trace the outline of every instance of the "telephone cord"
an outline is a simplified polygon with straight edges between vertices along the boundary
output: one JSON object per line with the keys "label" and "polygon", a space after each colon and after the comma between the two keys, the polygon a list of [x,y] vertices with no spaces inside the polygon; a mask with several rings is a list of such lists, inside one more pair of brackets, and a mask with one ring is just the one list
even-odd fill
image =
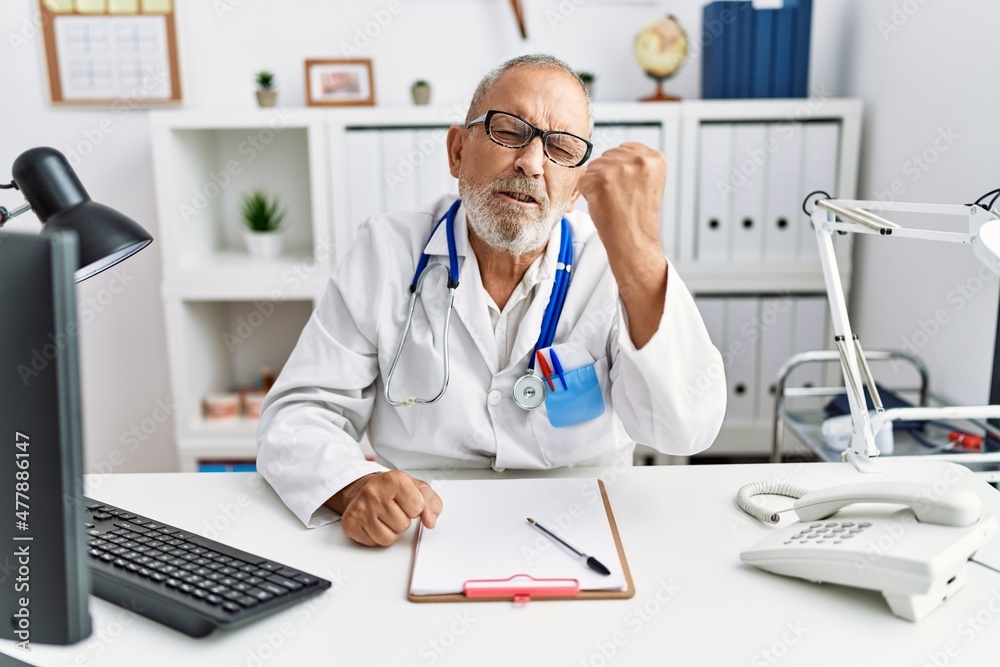
{"label": "telephone cord", "polygon": [[753,482],[745,485],[739,489],[737,496],[737,505],[747,513],[765,523],[774,524],[778,523],[780,519],[779,512],[768,509],[753,500],[754,496],[761,495],[780,495],[798,499],[805,495],[810,490],[793,484],[773,482]]}

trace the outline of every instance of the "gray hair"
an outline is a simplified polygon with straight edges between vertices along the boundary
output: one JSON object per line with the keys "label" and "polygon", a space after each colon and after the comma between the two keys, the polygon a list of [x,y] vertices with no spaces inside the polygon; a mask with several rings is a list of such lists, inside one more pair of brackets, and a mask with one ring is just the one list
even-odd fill
{"label": "gray hair", "polygon": [[588,91],[582,80],[573,69],[563,61],[553,56],[546,54],[529,54],[516,57],[506,61],[486,74],[480,82],[475,91],[472,98],[466,120],[466,125],[484,112],[482,108],[483,100],[492,89],[503,74],[511,70],[524,67],[538,70],[551,69],[564,72],[574,79],[579,85],[587,101],[588,109],[589,133],[593,133],[594,123],[593,105]]}

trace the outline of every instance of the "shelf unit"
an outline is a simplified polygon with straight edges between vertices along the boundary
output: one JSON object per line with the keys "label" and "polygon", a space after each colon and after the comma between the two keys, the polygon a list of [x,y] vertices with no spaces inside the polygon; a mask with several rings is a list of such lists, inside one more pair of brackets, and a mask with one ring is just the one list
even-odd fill
{"label": "shelf unit", "polygon": [[[782,362],[793,354],[811,349],[833,349],[826,294],[814,233],[801,205],[806,193],[821,189],[836,197],[854,197],[857,183],[862,113],[861,101],[850,99],[786,100],[694,101],[682,103],[681,143],[681,181],[679,191],[679,237],[673,259],[700,306],[726,299],[731,313],[740,312],[741,331],[727,321],[714,332],[709,316],[705,318],[717,346],[727,355],[735,331],[739,343],[757,345],[751,379],[738,378],[748,354],[728,365],[729,405],[723,429],[706,456],[766,457],[769,451],[770,421],[775,398],[773,381]],[[741,173],[727,180],[733,240],[724,259],[720,248],[709,248],[713,257],[706,259],[699,251],[706,249],[703,207],[706,203],[705,175],[711,171],[706,162],[718,154],[708,145],[706,129],[726,128],[731,133],[732,151],[727,174]],[[845,292],[849,294],[852,272],[850,236],[833,239]],[[837,369],[828,368],[815,372],[799,373],[790,380],[792,385],[805,386],[839,384]],[[774,314],[772,322],[746,335],[748,317],[767,315],[776,296],[791,301],[791,308]],[[748,205],[744,193],[760,187],[762,213],[752,229],[737,208]],[[748,243],[762,238],[756,257],[748,257],[744,247],[737,252],[736,243]],[[745,406],[750,396],[738,390],[745,385],[753,386],[752,406]],[[773,344],[783,345],[782,337],[788,338],[784,353],[775,353]],[[749,302],[756,298],[756,310]]]}
{"label": "shelf unit", "polygon": [[[332,245],[324,114],[308,109],[234,113],[158,112],[150,115],[163,273],[162,285],[172,397],[176,404],[175,427],[181,470],[194,471],[200,462],[254,460],[256,421],[243,418],[214,422],[202,418],[202,400],[208,394],[259,385],[263,371],[279,372],[321,295],[330,271]],[[286,213],[283,233],[287,249],[280,259],[262,261],[250,257],[241,243],[240,196],[258,187],[278,196]]]}
{"label": "shelf unit", "polygon": [[[225,423],[207,422],[201,417],[201,400],[207,394],[253,383],[265,365],[277,374],[292,349],[303,325],[320,299],[331,270],[347,250],[361,221],[388,210],[412,209],[458,188],[448,172],[444,137],[449,126],[464,119],[465,109],[457,107],[263,109],[249,112],[197,111],[157,111],[150,114],[163,273],[162,286],[173,400],[180,406],[175,421],[182,470],[196,470],[199,462],[254,460],[256,422],[242,418]],[[665,153],[669,167],[661,215],[661,238],[666,252],[700,303],[705,299],[764,299],[779,294],[792,298],[825,293],[819,261],[809,258],[707,261],[699,256],[699,185],[704,127],[726,125],[735,128],[760,124],[782,128],[824,123],[836,126],[834,196],[855,197],[862,106],[855,100],[727,100],[653,104],[595,104],[595,154],[625,141],[642,141]],[[261,261],[250,258],[243,249],[238,218],[240,196],[257,187],[278,195],[287,211],[286,252],[279,260]],[[770,423],[755,416],[748,420],[728,420],[711,452],[731,455],[767,453]],[[850,239],[840,239],[837,250],[845,285],[850,285]],[[800,236],[810,231],[804,213],[792,222]],[[251,334],[233,350],[232,339],[241,328]]]}

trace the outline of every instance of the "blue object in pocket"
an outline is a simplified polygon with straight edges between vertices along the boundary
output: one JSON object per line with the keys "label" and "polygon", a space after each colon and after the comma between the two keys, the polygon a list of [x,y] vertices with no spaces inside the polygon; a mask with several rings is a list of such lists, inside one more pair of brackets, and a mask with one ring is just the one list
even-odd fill
{"label": "blue object in pocket", "polygon": [[590,364],[564,373],[562,377],[567,385],[564,390],[558,375],[552,374],[552,381],[555,389],[547,393],[545,404],[550,423],[555,427],[572,426],[601,416],[605,409],[603,396],[594,365]]}

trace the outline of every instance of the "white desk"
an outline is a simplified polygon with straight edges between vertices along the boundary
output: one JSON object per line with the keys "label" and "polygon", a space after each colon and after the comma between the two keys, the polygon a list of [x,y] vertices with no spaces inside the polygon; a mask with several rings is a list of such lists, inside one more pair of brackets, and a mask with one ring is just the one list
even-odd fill
{"label": "white desk", "polygon": [[[37,665],[218,666],[389,665],[566,665],[571,667],[633,665],[776,665],[982,666],[1000,663],[1000,575],[971,564],[971,583],[918,625],[892,616],[879,593],[811,583],[761,572],[740,563],[739,552],[773,530],[744,515],[734,504],[735,492],[742,483],[783,476],[810,489],[857,480],[862,476],[844,463],[654,467],[602,471],[637,588],[633,600],[613,601],[533,602],[522,608],[508,603],[412,604],[405,599],[414,530],[390,549],[369,549],[348,542],[338,524],[306,531],[256,474],[171,474],[88,476],[89,495],[200,533],[215,528],[219,540],[333,580],[333,588],[318,598],[237,631],[221,632],[195,640],[93,597],[91,603],[95,632],[74,648],[34,645],[30,656],[15,650],[12,642],[0,642],[0,650]],[[887,461],[885,478],[941,479],[948,463]],[[959,484],[981,493],[986,511],[1000,515],[1000,493],[968,474]],[[979,553],[983,561],[1000,565],[999,538]],[[561,470],[549,475],[596,476],[601,470]],[[788,499],[773,498],[776,507]],[[512,476],[482,473],[471,476]]]}

